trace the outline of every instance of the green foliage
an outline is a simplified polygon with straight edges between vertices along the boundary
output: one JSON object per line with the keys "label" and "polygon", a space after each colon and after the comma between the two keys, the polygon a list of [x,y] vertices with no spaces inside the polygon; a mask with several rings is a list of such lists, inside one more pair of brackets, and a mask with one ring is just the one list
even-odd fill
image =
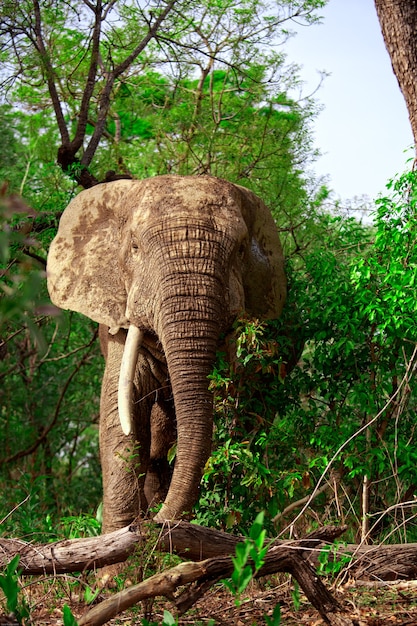
{"label": "green foliage", "polygon": [[281,623],[281,611],[280,606],[281,605],[277,604],[274,609],[271,617],[264,615],[265,622],[266,626],[279,626]]}
{"label": "green foliage", "polygon": [[12,614],[20,624],[24,623],[24,620],[29,617],[29,608],[24,597],[22,600],[19,582],[19,575],[17,570],[20,557],[20,555],[16,555],[8,564],[0,576],[0,586],[6,598],[6,607],[7,613]]}
{"label": "green foliage", "polygon": [[299,611],[301,603],[299,585],[297,581],[294,581],[294,587],[291,593],[292,598],[295,611]]}
{"label": "green foliage", "polygon": [[2,276],[0,287],[0,433],[3,445],[0,460],[1,510],[6,514],[2,526],[3,533],[31,535],[36,529],[49,538],[51,532],[56,533],[52,519],[66,513],[68,507],[96,508],[101,497],[100,474],[97,447],[98,439],[97,428],[92,423],[91,414],[97,410],[100,386],[101,362],[95,340],[96,328],[89,321],[70,314],[57,315],[57,311],[50,303],[45,284],[45,262],[47,251],[56,223],[54,216],[38,215],[16,194],[12,194],[4,187],[4,194],[0,199],[0,269]]}
{"label": "green foliage", "polygon": [[[414,329],[417,297],[415,283],[417,257],[415,244],[417,183],[416,173],[412,172],[389,184],[390,195],[377,201],[374,225],[364,225],[351,218],[323,213],[320,217],[321,231],[320,245],[314,244],[288,267],[290,290],[288,307],[280,326],[243,321],[237,325],[232,358],[220,354],[210,382],[216,398],[215,450],[205,468],[203,493],[197,512],[199,521],[240,532],[247,527],[255,505],[266,512],[265,528],[274,533],[271,520],[289,504],[308,495],[331,461],[342,487],[336,500],[327,500],[326,520],[350,519],[354,527],[361,515],[379,516],[372,533],[387,533],[393,538],[416,537],[412,517],[404,532],[401,507],[391,509],[392,502],[411,499],[417,484],[415,449],[415,365],[417,353]],[[365,474],[370,482],[368,510],[362,511],[358,496]],[[291,353],[299,353],[304,342],[305,346],[299,366],[290,372]],[[311,506],[322,513],[327,496],[321,494]],[[295,323],[294,310],[299,312]],[[398,536],[396,527],[403,529]]]}
{"label": "green foliage", "polygon": [[31,209],[18,198],[6,195],[6,188],[3,188],[3,194],[0,198],[0,275],[2,280],[0,284],[0,332],[4,332],[5,323],[16,322],[24,323],[31,330],[39,344],[42,345],[42,337],[33,323],[31,315],[46,302],[42,290],[42,284],[44,280],[44,272],[37,262],[27,254],[31,248],[36,250],[36,242],[32,241],[25,230],[26,221],[16,216],[20,214],[31,213]]}
{"label": "green foliage", "polygon": [[349,554],[345,554],[339,553],[340,548],[340,544],[334,543],[336,544],[326,545],[320,551],[318,557],[319,566],[318,567],[318,573],[328,577],[333,577],[340,573],[352,560],[352,556]]}
{"label": "green foliage", "polygon": [[3,444],[0,459],[1,510],[5,513],[2,528],[3,533],[30,535],[37,530],[48,539],[56,536],[56,518],[67,513],[96,508],[101,497],[97,426],[92,423],[92,415],[97,414],[102,366],[97,344],[95,325],[80,316],[58,312],[50,303],[45,284],[45,261],[48,247],[56,225],[54,214],[37,215],[19,196],[5,191],[1,201],[0,267],[2,274],[0,290],[0,434]]}
{"label": "green foliage", "polygon": [[[235,3],[227,1],[214,3],[209,0],[198,5],[178,1],[162,22],[157,42],[151,39],[137,57],[137,49],[162,9],[158,2],[151,2],[145,9],[115,1],[110,7],[88,4],[75,0],[69,3],[59,0],[52,7],[40,2],[35,12],[30,2],[21,2],[17,11],[14,2],[4,2],[2,44],[10,52],[3,77],[14,85],[8,91],[8,98],[16,107],[4,107],[5,138],[13,153],[19,153],[19,165],[25,173],[23,180],[17,180],[16,157],[6,157],[0,176],[13,182],[13,189],[31,194],[35,186],[42,195],[42,180],[55,178],[55,189],[72,189],[71,180],[82,180],[82,172],[89,172],[102,181],[107,171],[113,169],[131,173],[138,178],[165,173],[190,174],[212,173],[242,184],[258,192],[277,214],[281,227],[290,228],[321,202],[321,186],[316,184],[308,172],[311,161],[315,158],[309,126],[317,111],[314,101],[305,98],[297,102],[287,94],[299,85],[295,67],[287,66],[284,54],[276,51],[278,41],[285,41],[289,34],[288,25],[293,17],[307,25],[318,21],[318,10],[326,4],[324,0],[280,1],[272,8],[257,0]],[[59,177],[55,154],[60,146],[59,161],[69,178]],[[42,44],[33,45],[33,30],[40,33]],[[73,138],[82,156],[71,154]],[[100,35],[92,28],[95,21]]]}
{"label": "green foliage", "polygon": [[[101,498],[100,469],[98,454],[98,430],[91,417],[98,412],[102,365],[96,339],[96,330],[92,324],[79,316],[65,315],[65,323],[50,322],[42,318],[37,321],[47,347],[45,352],[40,353],[29,331],[18,327],[15,331],[9,326],[4,356],[0,362],[0,376],[3,382],[0,392],[1,403],[0,428],[3,445],[0,460],[1,507],[3,511],[14,511],[3,526],[3,532],[23,534],[32,534],[36,528],[43,533],[50,533],[51,519],[75,513],[96,508]],[[15,484],[13,490],[6,487],[10,480]],[[22,502],[21,506],[15,510],[16,502]]]}
{"label": "green foliage", "polygon": [[62,517],[60,521],[60,528],[62,528],[62,533],[66,538],[71,539],[82,537],[91,537],[100,535],[101,523],[96,518],[88,514],[81,514],[77,516],[72,516]]}
{"label": "green foliage", "polygon": [[[277,512],[288,495],[293,495],[293,484],[297,477],[301,481],[301,473],[294,471],[293,447],[296,442],[290,442],[285,433],[285,421],[281,414],[298,402],[297,397],[291,397],[292,390],[288,382],[287,374],[295,346],[299,350],[303,342],[301,336],[295,341],[288,340],[288,329],[295,326],[292,309],[289,305],[287,313],[280,321],[264,323],[251,320],[241,320],[237,322],[234,337],[228,341],[229,354],[221,353],[210,379],[210,386],[215,396],[215,446],[211,457],[206,465],[203,480],[204,487],[197,511],[197,519],[200,523],[214,525],[240,532],[247,531],[254,513],[254,506],[267,512],[266,526],[271,533],[270,520]],[[252,502],[249,508],[246,500],[249,496]]]}
{"label": "green foliage", "polygon": [[[235,550],[235,555],[232,559],[234,568],[231,578],[223,581],[225,585],[235,597],[236,606],[241,603],[241,597],[250,582],[256,575],[263,566],[268,548],[265,544],[266,536],[266,531],[263,526],[264,522],[264,513],[263,511],[258,514],[249,531],[249,536],[243,541],[237,544]],[[281,622],[281,614],[280,607],[278,604],[274,609],[271,618],[264,614],[265,623],[268,626],[278,626]]]}
{"label": "green foliage", "polygon": [[63,622],[64,626],[77,626],[78,624],[77,620],[76,620],[67,604],[63,606]]}
{"label": "green foliage", "polygon": [[[54,119],[49,109],[28,110],[24,107],[2,104],[0,108],[0,130],[6,142],[0,158],[0,185],[7,184],[7,194],[17,194],[11,198],[21,213],[22,200],[18,205],[19,197],[23,197],[26,205],[30,207],[31,214],[35,216],[36,232],[44,231],[41,240],[31,238],[31,246],[46,243],[45,238],[47,227],[56,228],[57,224],[50,215],[48,221],[46,212],[54,213],[69,201],[75,185],[65,177],[56,162],[56,146],[59,139]],[[28,100],[18,100],[19,104]]]}
{"label": "green foliage", "polygon": [[[304,313],[306,331],[309,338],[300,374],[301,392],[306,399],[298,416],[301,438],[299,443],[328,457],[346,442],[338,462],[353,483],[365,473],[373,479],[371,507],[388,505],[389,499],[398,489],[404,493],[416,482],[410,438],[414,431],[414,378],[411,374],[415,357],[415,336],[413,326],[416,309],[414,278],[417,259],[414,242],[415,224],[414,198],[416,183],[415,173],[411,173],[390,184],[394,196],[380,199],[377,203],[375,227],[363,236],[358,224],[345,220],[337,225],[337,238],[328,239],[326,247],[306,257],[306,277],[298,286],[298,300]],[[356,437],[356,431],[372,421],[373,426]],[[344,253],[340,245],[348,247],[349,253]]]}
{"label": "green foliage", "polygon": [[[204,81],[187,79],[173,82],[154,73],[136,79],[137,89],[132,90],[132,99],[138,99],[135,109],[137,132],[133,134],[133,125],[128,122],[128,114],[119,115],[121,122],[126,121],[126,131],[132,135],[126,151],[120,146],[129,169],[139,177],[172,172],[180,174],[199,173],[211,173],[249,187],[262,196],[273,207],[280,206],[280,219],[302,211],[308,203],[306,184],[299,164],[307,165],[313,154],[309,146],[306,124],[314,113],[313,103],[301,105],[289,99],[283,92],[283,86],[280,82],[274,88],[266,79],[270,71],[280,71],[283,63],[282,57],[255,61],[248,71],[252,79],[239,76],[232,70],[215,70]],[[149,83],[148,90],[159,97],[162,84],[165,91],[165,98],[162,107],[163,115],[148,98],[143,99],[143,84],[147,79]],[[145,159],[137,159],[137,152],[150,155]],[[123,97],[121,106],[132,105]]]}
{"label": "green foliage", "polygon": [[86,604],[88,605],[93,604],[99,595],[100,593],[100,588],[93,589],[88,584],[85,588],[84,593],[84,599]]}
{"label": "green foliage", "polygon": [[235,557],[232,558],[234,569],[230,580],[225,580],[224,583],[236,597],[238,603],[240,595],[244,592],[249,583],[264,564],[264,560],[268,547],[264,545],[266,536],[266,532],[263,527],[264,513],[260,512],[257,516],[250,529],[249,536],[242,542],[237,544],[235,550]]}

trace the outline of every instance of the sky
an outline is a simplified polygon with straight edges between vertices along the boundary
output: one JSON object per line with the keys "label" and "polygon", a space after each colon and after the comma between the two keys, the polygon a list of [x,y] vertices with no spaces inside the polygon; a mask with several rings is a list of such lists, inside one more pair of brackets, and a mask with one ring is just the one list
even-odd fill
{"label": "sky", "polygon": [[322,24],[308,27],[297,27],[297,34],[285,46],[288,61],[300,64],[300,77],[305,83],[303,91],[306,96],[316,88],[320,80],[320,70],[330,74],[314,97],[324,108],[314,123],[315,146],[323,155],[314,166],[315,173],[320,176],[327,176],[327,184],[342,201],[365,195],[372,200],[385,193],[386,183],[397,174],[408,169],[407,161],[413,158],[412,143],[412,134],[405,103],[392,69],[388,53],[385,48],[373,0],[330,0],[325,8],[319,11],[323,17]]}

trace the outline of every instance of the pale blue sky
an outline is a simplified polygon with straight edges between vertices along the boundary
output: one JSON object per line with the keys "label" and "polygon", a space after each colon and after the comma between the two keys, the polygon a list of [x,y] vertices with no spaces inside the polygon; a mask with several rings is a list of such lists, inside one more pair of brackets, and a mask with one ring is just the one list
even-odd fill
{"label": "pale blue sky", "polygon": [[303,92],[308,93],[319,83],[319,71],[324,70],[330,73],[315,97],[324,107],[314,125],[315,145],[324,154],[313,168],[318,175],[329,175],[328,184],[339,198],[345,199],[366,195],[373,199],[385,191],[386,182],[396,174],[405,170],[407,160],[413,157],[413,151],[409,149],[412,144],[412,135],[405,103],[392,70],[390,60],[383,42],[373,0],[331,0],[321,12],[324,18],[321,25],[297,28],[299,34],[286,44],[287,60],[302,65],[300,76],[306,83]]}

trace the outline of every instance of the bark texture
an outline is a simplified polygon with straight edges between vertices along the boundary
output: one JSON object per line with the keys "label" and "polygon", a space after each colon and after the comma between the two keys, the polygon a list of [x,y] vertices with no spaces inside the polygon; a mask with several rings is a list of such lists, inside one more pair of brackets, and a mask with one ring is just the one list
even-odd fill
{"label": "bark texture", "polygon": [[417,145],[417,3],[413,0],[375,0],[375,5],[385,44],[390,57],[393,70],[405,99],[413,134],[415,147]]}
{"label": "bark texture", "polygon": [[[142,583],[131,587],[116,594],[89,610],[79,621],[79,626],[99,626],[106,623],[118,614],[137,603],[148,598],[162,595],[173,601],[181,615],[185,612],[214,584],[220,580],[231,575],[233,571],[233,565],[231,557],[223,556],[202,561],[198,563],[183,563],[165,572],[153,576]],[[284,547],[280,551],[279,556],[273,557],[273,572],[282,571],[289,572],[297,580],[307,597],[320,614],[325,623],[334,626],[354,626],[352,620],[346,615],[344,610],[330,593],[311,567],[300,554]],[[179,587],[184,588],[179,595],[174,596]]]}
{"label": "bark texture", "polygon": [[[16,539],[0,539],[0,568],[4,567],[16,554],[20,554],[19,566],[23,575],[66,573],[93,569],[123,561],[149,539],[149,522],[145,522],[140,525],[135,523],[102,536],[60,541],[52,544],[36,545]],[[351,578],[363,580],[412,580],[417,578],[417,543],[405,544],[379,545],[370,546],[350,544],[340,547],[336,555],[352,554],[352,559],[348,566]],[[243,539],[218,530],[206,528],[184,521],[160,525],[156,548],[163,551],[173,552],[188,560],[199,561],[234,554],[235,546]],[[343,534],[345,527],[325,527],[315,531],[305,538],[295,541],[275,540],[271,546],[265,565],[260,572],[263,576],[278,571],[274,562],[281,557],[283,548],[296,552],[314,564],[317,560],[317,555],[322,547]]]}

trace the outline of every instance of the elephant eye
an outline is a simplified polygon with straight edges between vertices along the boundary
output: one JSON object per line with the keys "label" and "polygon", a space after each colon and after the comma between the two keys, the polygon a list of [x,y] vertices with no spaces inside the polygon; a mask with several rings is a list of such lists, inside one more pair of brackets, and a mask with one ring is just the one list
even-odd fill
{"label": "elephant eye", "polygon": [[136,240],[132,240],[131,246],[132,248],[132,250],[137,251],[139,250],[139,246]]}
{"label": "elephant eye", "polygon": [[239,259],[244,259],[245,255],[246,255],[247,247],[248,243],[246,239],[240,243],[237,253]]}

